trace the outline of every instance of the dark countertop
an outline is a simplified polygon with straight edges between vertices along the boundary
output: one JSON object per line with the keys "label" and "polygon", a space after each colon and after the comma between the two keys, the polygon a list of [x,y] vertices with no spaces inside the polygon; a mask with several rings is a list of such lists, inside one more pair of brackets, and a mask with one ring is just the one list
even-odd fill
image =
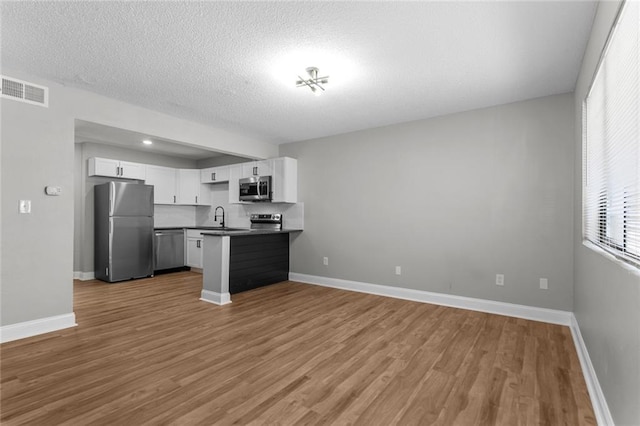
{"label": "dark countertop", "polygon": [[256,235],[275,234],[286,233],[301,232],[304,230],[298,229],[283,229],[279,230],[267,229],[255,229],[253,230],[248,229],[244,230],[234,230],[230,231],[214,230],[208,230],[201,233],[202,235],[215,236],[241,236]]}
{"label": "dark countertop", "polygon": [[154,227],[155,230],[186,229],[200,229],[213,230],[217,230],[221,228],[219,227],[203,226],[174,226],[170,227]]}
{"label": "dark countertop", "polygon": [[230,230],[223,230],[219,227],[201,226],[189,226],[187,227],[155,227],[154,230],[194,229],[203,230],[201,234],[205,235],[220,236],[235,236],[260,235],[282,233],[302,232],[304,230],[298,229],[283,229],[279,230],[267,229],[258,229],[252,230],[248,228],[245,229],[241,228],[233,228]]}

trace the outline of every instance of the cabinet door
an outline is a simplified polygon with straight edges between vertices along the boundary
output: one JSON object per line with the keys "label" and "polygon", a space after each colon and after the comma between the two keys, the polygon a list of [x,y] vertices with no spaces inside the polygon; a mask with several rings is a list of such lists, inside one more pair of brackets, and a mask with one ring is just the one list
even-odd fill
{"label": "cabinet door", "polygon": [[229,166],[221,166],[219,167],[214,167],[206,169],[201,170],[201,183],[210,183],[229,182]]}
{"label": "cabinet door", "polygon": [[273,160],[263,160],[257,162],[256,166],[258,174],[258,176],[271,176],[273,173]]}
{"label": "cabinet door", "polygon": [[273,159],[273,171],[272,180],[273,202],[290,203],[297,203],[297,161],[298,160],[286,157]]}
{"label": "cabinet door", "polygon": [[132,162],[120,161],[120,177],[125,178],[141,180],[145,180],[145,175],[146,175],[145,171],[146,169],[144,164],[134,163]]}
{"label": "cabinet door", "polygon": [[178,204],[197,205],[199,201],[200,193],[200,171],[195,169],[178,169]]}
{"label": "cabinet door", "polygon": [[176,173],[175,169],[166,167],[148,165],[146,168],[146,178],[145,183],[154,186],[154,204],[177,204],[176,189]]}
{"label": "cabinet door", "polygon": [[239,195],[239,181],[243,176],[243,166],[240,164],[234,166],[230,166],[229,171],[229,191],[228,189],[229,197],[229,204],[240,204]]}
{"label": "cabinet door", "polygon": [[203,248],[202,250],[203,239],[197,238],[188,238],[186,244],[186,265],[190,267],[202,268],[203,264]]}
{"label": "cabinet door", "polygon": [[242,163],[242,177],[263,176],[268,176],[272,175],[273,166],[272,165],[272,160],[263,160],[261,161],[257,161],[246,163]]}
{"label": "cabinet door", "polygon": [[115,177],[119,177],[120,166],[120,162],[116,160],[93,157],[89,159],[89,168],[88,172],[89,176],[98,176]]}

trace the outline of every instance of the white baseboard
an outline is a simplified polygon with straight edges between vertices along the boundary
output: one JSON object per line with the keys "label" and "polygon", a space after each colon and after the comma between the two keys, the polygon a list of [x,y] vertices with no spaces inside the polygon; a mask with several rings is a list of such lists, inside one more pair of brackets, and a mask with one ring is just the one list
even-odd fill
{"label": "white baseboard", "polygon": [[358,282],[289,272],[289,280],[294,281],[334,288],[433,304],[509,316],[550,323],[568,326],[571,331],[598,425],[614,425],[613,420],[580,332],[579,326],[573,312],[548,309],[480,299],[402,288]]}
{"label": "white baseboard", "polygon": [[289,272],[289,279],[295,281],[340,289],[384,296],[420,302],[503,315],[567,326],[571,326],[572,312],[557,310],[508,303],[425,291],[351,281]]}
{"label": "white baseboard", "polygon": [[231,304],[230,293],[219,293],[203,289],[201,292],[201,296],[200,300],[218,305],[224,305]]}
{"label": "white baseboard", "polygon": [[571,323],[570,327],[576,349],[590,397],[596,419],[598,425],[614,425],[614,423],[596,374],[585,344],[580,331],[579,325],[575,317],[572,313]]}
{"label": "white baseboard", "polygon": [[93,272],[88,272],[74,271],[73,274],[73,279],[81,280],[82,281],[86,281],[95,279],[95,273]]}
{"label": "white baseboard", "polygon": [[0,343],[4,343],[37,335],[77,326],[74,313],[69,313],[35,320],[18,323],[0,327]]}

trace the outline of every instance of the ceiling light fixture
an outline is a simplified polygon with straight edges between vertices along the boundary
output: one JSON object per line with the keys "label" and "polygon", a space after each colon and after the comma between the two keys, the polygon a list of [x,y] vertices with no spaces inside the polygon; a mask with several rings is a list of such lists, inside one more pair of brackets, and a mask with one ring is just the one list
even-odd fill
{"label": "ceiling light fixture", "polygon": [[309,87],[314,94],[318,96],[325,91],[323,84],[327,84],[329,76],[318,77],[318,68],[314,67],[305,68],[310,77],[311,78],[305,79],[299,76],[297,77],[300,79],[296,81],[296,87]]}
{"label": "ceiling light fixture", "polygon": [[147,140],[143,140],[142,143],[145,145],[151,145],[154,143],[150,140],[146,139]]}

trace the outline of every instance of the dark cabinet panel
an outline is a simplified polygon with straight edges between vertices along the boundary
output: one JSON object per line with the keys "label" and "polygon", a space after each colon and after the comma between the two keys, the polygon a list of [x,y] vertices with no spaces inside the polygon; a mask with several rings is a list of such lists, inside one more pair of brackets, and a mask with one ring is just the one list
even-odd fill
{"label": "dark cabinet panel", "polygon": [[257,235],[243,236],[234,236],[230,240],[229,292],[233,294],[271,284],[288,280],[289,264],[289,233]]}

